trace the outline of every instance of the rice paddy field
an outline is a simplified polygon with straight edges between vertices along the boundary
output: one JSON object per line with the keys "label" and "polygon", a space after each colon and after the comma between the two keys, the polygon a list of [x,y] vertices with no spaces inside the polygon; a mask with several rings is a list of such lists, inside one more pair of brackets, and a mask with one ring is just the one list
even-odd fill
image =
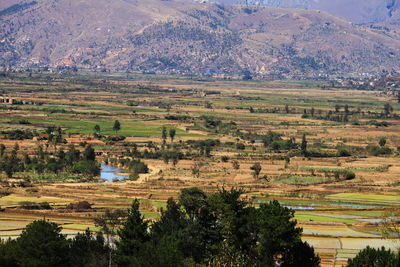
{"label": "rice paddy field", "polygon": [[[190,145],[197,141],[218,140],[219,144],[213,146],[208,157],[185,156],[174,165],[159,158],[141,158],[149,168],[149,173],[140,175],[136,181],[102,182],[84,180],[69,173],[41,173],[27,172],[15,173],[11,180],[4,173],[0,173],[0,238],[16,238],[27,224],[36,219],[46,218],[63,226],[63,233],[71,236],[88,228],[95,232],[99,230],[94,223],[94,218],[109,209],[127,209],[134,198],[140,199],[142,213],[148,220],[157,220],[168,198],[177,196],[182,188],[198,187],[207,192],[214,192],[223,187],[243,188],[246,192],[243,197],[255,206],[275,199],[296,211],[295,218],[303,229],[303,239],[310,243],[320,255],[322,266],[342,266],[367,245],[395,249],[400,247],[399,240],[394,236],[382,238],[382,222],[387,210],[400,210],[400,104],[381,91],[367,91],[333,87],[325,81],[240,81],[190,77],[165,77],[153,75],[128,74],[102,75],[94,73],[78,74],[29,74],[19,73],[0,78],[0,92],[18,102],[12,105],[0,103],[0,142],[9,152],[17,142],[21,153],[34,154],[40,144],[50,153],[55,149],[49,141],[42,138],[48,126],[61,127],[66,142],[57,146],[66,149],[71,144],[82,150],[82,143],[90,144],[96,149],[98,161],[107,161],[109,157],[124,158],[126,152],[136,144],[139,151],[158,151],[153,147],[161,146],[163,140],[161,134],[163,128],[176,130],[175,140],[166,140],[170,147],[178,146],[185,155],[194,155],[200,149]],[[261,139],[269,132],[279,133],[281,139],[272,146],[266,146]],[[34,131],[34,137],[17,140],[10,138],[9,131]],[[76,203],[83,200],[92,204],[88,210],[76,210],[68,208],[70,203]],[[103,136],[123,136],[123,140],[113,141],[96,137],[93,129],[97,124]],[[304,134],[307,138],[308,155],[300,153],[300,145]],[[371,153],[370,146],[390,149],[390,154]],[[288,139],[299,145],[291,149],[279,146]],[[261,173],[256,177],[251,168],[256,163],[260,163]],[[389,103],[393,109],[391,114],[383,115],[384,105]],[[119,120],[121,128],[118,132],[113,129],[114,120]],[[29,208],[47,202],[47,208]],[[383,147],[378,144],[383,137],[386,141]],[[349,172],[355,175],[349,179],[345,177]],[[193,172],[194,165],[198,166],[198,174]]]}

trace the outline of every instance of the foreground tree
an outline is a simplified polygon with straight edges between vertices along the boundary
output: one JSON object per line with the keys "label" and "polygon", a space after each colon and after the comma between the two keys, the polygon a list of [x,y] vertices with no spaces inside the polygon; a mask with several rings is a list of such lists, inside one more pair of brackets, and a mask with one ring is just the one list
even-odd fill
{"label": "foreground tree", "polygon": [[140,251],[143,246],[143,243],[147,242],[150,238],[147,231],[148,229],[148,225],[141,214],[139,210],[139,202],[136,198],[132,204],[131,208],[127,211],[127,220],[123,223],[122,228],[117,231],[119,239],[116,243],[117,251],[117,255],[116,262],[121,266],[127,266],[132,265],[139,264],[137,257]]}
{"label": "foreground tree", "polygon": [[68,242],[63,234],[61,234],[61,227],[54,223],[43,220],[39,220],[33,222],[27,226],[25,230],[21,233],[20,237],[15,240],[15,257],[19,266],[28,267],[36,267],[69,266],[68,252]]}
{"label": "foreground tree", "polygon": [[110,248],[106,244],[104,238],[101,233],[95,237],[88,229],[83,233],[78,233],[71,241],[69,252],[70,266],[78,267],[95,266],[100,267],[109,265],[109,256]]}

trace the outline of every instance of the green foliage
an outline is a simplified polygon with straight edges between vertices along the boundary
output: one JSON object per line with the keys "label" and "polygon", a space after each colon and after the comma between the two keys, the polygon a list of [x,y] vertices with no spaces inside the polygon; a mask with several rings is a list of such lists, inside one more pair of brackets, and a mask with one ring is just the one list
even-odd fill
{"label": "green foliage", "polygon": [[100,234],[95,237],[88,229],[83,233],[79,233],[71,240],[69,250],[70,266],[78,267],[95,266],[106,266],[108,263],[108,257],[110,249],[105,243],[104,237]]}
{"label": "green foliage", "polygon": [[254,163],[250,168],[253,172],[253,176],[254,178],[258,178],[262,169],[261,165],[258,161],[257,163]]}
{"label": "green foliage", "polygon": [[[296,227],[293,210],[282,206],[276,201],[261,205],[258,210],[241,198],[242,190],[233,189],[227,190],[223,188],[216,193],[209,195],[197,188],[182,189],[178,202],[168,199],[166,210],[162,210],[161,218],[151,225],[141,215],[139,202],[136,198],[126,213],[121,210],[109,211],[95,219],[95,223],[107,236],[107,243],[101,234],[95,237],[88,230],[68,240],[60,233],[61,229],[57,224],[41,220],[28,225],[19,238],[0,243],[0,263],[4,266],[133,266],[141,267],[160,266],[244,266],[274,266],[278,264],[285,267],[319,266],[319,259],[315,254],[313,248],[300,240],[302,229]],[[111,238],[117,235],[114,249],[110,246]]]}
{"label": "green foliage", "polygon": [[117,258],[116,260],[120,266],[126,266],[131,262],[135,262],[135,257],[142,247],[144,242],[146,242],[149,240],[149,236],[147,232],[148,226],[147,222],[145,222],[142,216],[139,211],[139,202],[136,198],[132,204],[131,208],[127,211],[127,218],[122,227],[118,232],[119,239],[116,243],[117,249]]}
{"label": "green foliage", "polygon": [[392,154],[392,150],[389,148],[385,146],[386,147],[381,147],[372,145],[368,145],[366,148],[367,151],[370,155],[375,156],[388,155]]}
{"label": "green foliage", "polygon": [[96,176],[100,174],[100,167],[98,163],[94,161],[88,160],[83,160],[76,162],[72,167],[72,172],[75,173],[81,174],[88,177],[92,177]]}
{"label": "green foliage", "polygon": [[61,229],[57,224],[42,220],[31,222],[15,241],[15,248],[13,258],[14,256],[19,266],[27,267],[64,266],[69,266],[68,261],[68,242],[63,234],[61,234]]}
{"label": "green foliage", "polygon": [[121,130],[121,123],[117,120],[115,120],[113,126],[113,131],[117,132]]}
{"label": "green foliage", "polygon": [[301,151],[303,155],[307,155],[307,143],[308,143],[306,139],[306,135],[304,133],[302,137],[301,147]]}
{"label": "green foliage", "polygon": [[14,130],[6,133],[8,139],[13,140],[18,140],[31,139],[35,136],[37,135],[37,134],[29,130]]}
{"label": "green foliage", "polygon": [[383,246],[381,249],[377,249],[371,248],[368,245],[364,250],[360,251],[354,259],[349,259],[347,267],[396,267],[400,266],[400,255],[397,255],[389,250],[386,250]]}
{"label": "green foliage", "polygon": [[43,220],[40,220],[30,223],[17,239],[6,241],[0,244],[0,266],[31,267],[76,266],[76,267],[93,266],[106,266],[109,249],[104,243],[104,239],[100,234],[95,238],[89,230],[82,234],[78,234],[72,240],[68,240],[65,236],[61,234],[61,227],[54,223]]}

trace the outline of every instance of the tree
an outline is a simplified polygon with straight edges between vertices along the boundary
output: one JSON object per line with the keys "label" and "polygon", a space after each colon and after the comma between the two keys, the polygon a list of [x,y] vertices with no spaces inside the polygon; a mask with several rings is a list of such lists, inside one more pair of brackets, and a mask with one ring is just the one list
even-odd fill
{"label": "tree", "polygon": [[257,179],[259,176],[262,169],[261,164],[257,162],[258,163],[253,164],[250,168],[253,172],[253,178]]}
{"label": "tree", "polygon": [[107,239],[107,243],[110,244],[111,240],[111,237],[115,236],[117,233],[117,229],[122,225],[123,221],[126,216],[126,214],[123,210],[117,209],[113,211],[111,211],[107,209],[103,215],[97,216],[94,220],[95,226],[100,228],[100,231],[106,235]]}
{"label": "tree", "polygon": [[244,72],[243,70],[243,75],[242,79],[245,80],[252,80],[253,78],[250,71],[249,70],[245,70]]}
{"label": "tree", "polygon": [[236,170],[239,170],[240,169],[240,165],[238,161],[237,160],[233,160],[231,163],[233,168]]}
{"label": "tree", "polygon": [[171,129],[169,130],[169,134],[171,141],[172,142],[173,142],[176,134],[176,130],[175,129]]}
{"label": "tree", "polygon": [[130,262],[134,259],[145,242],[149,241],[150,239],[148,232],[148,225],[141,214],[139,210],[139,200],[135,199],[132,203],[131,208],[127,212],[127,220],[123,223],[122,228],[117,231],[119,238],[116,242],[117,250],[117,263],[121,266],[128,266]]}
{"label": "tree", "polygon": [[393,107],[388,103],[387,102],[384,106],[384,112],[385,116],[389,116],[393,111]]}
{"label": "tree", "polygon": [[349,114],[350,113],[349,108],[350,107],[346,104],[344,108],[344,110],[345,114]]}
{"label": "tree", "polygon": [[166,211],[162,210],[160,219],[152,225],[151,230],[152,234],[151,236],[154,241],[160,241],[164,236],[168,235],[172,235],[177,233],[186,227],[188,222],[185,217],[185,214],[181,208],[181,205],[173,200],[172,198],[168,198]]}
{"label": "tree", "polygon": [[247,205],[248,203],[240,198],[244,191],[233,188],[229,190],[223,188],[217,193],[212,195],[207,199],[212,211],[216,214],[220,227],[221,240],[218,246],[218,250],[213,258],[216,266],[252,266],[256,255],[257,237],[258,228],[256,224],[256,209]]}
{"label": "tree", "polygon": [[301,151],[304,156],[307,154],[307,143],[306,136],[304,133],[302,137],[301,147]]}
{"label": "tree", "polygon": [[387,142],[386,138],[382,137],[381,139],[380,137],[379,144],[382,148],[383,147],[385,146]]}
{"label": "tree", "polygon": [[96,124],[93,129],[95,133],[100,133],[101,129],[99,125],[97,124]]}
{"label": "tree", "polygon": [[335,105],[335,112],[338,113],[339,113],[340,109],[340,106],[339,105]]}
{"label": "tree", "polygon": [[181,204],[185,209],[187,213],[191,218],[195,217],[196,214],[198,214],[200,208],[203,207],[206,203],[207,195],[201,190],[195,187],[191,188],[186,188],[181,190],[179,197],[179,204]]}
{"label": "tree", "polygon": [[285,111],[288,115],[290,113],[290,109],[288,105],[286,103],[285,107]]}
{"label": "tree", "polygon": [[355,258],[349,259],[347,267],[396,267],[400,266],[400,257],[395,254],[389,250],[386,250],[383,246],[381,249],[377,249],[367,246],[366,248],[358,253]]}
{"label": "tree", "polygon": [[167,130],[165,126],[163,126],[162,129],[162,134],[163,146],[165,146],[167,137]]}
{"label": "tree", "polygon": [[115,120],[113,127],[113,132],[114,130],[117,134],[118,130],[119,132],[121,128],[121,125],[119,121],[117,120]]}
{"label": "tree", "polygon": [[[279,257],[282,257],[283,262],[294,261],[294,246],[301,241],[300,237],[303,229],[295,227],[297,223],[294,219],[294,211],[289,208],[281,206],[278,201],[274,200],[267,204],[262,204],[257,211],[257,216],[259,231],[259,239],[260,245],[258,249],[260,257],[261,266],[274,266],[277,261],[279,261]],[[313,266],[315,265],[304,265],[302,266]],[[285,265],[288,266],[298,266],[296,265]]]}
{"label": "tree", "polygon": [[[124,218],[126,217],[126,213],[123,211],[119,209],[112,211],[108,210],[103,214],[99,216],[94,219],[95,226],[99,227],[101,232],[105,234],[106,234],[108,247],[110,247],[111,242],[111,238],[117,234],[117,230],[123,223]],[[108,260],[109,264],[107,265],[111,266],[112,262],[112,255],[111,250],[109,251]]]}
{"label": "tree", "polygon": [[3,156],[5,152],[6,148],[4,144],[0,144],[0,157],[4,157]]}
{"label": "tree", "polygon": [[83,153],[83,160],[95,161],[96,157],[95,151],[92,147],[91,145],[87,145],[85,148],[84,152]]}
{"label": "tree", "polygon": [[75,267],[98,266],[106,266],[108,262],[108,258],[110,249],[105,243],[104,236],[100,233],[95,238],[88,228],[84,233],[78,233],[71,241],[69,251],[70,265]]}
{"label": "tree", "polygon": [[63,234],[61,234],[61,227],[55,223],[49,222],[45,220],[38,220],[29,224],[16,241],[17,259],[19,266],[34,267],[70,266],[68,259],[68,242]]}
{"label": "tree", "polygon": [[54,142],[54,146],[56,147],[56,145],[62,143],[63,141],[63,136],[61,127],[58,127],[56,131]]}
{"label": "tree", "polygon": [[303,242],[299,240],[294,242],[294,245],[290,248],[289,253],[284,254],[282,261],[281,267],[294,267],[292,266],[301,267],[320,267],[320,258],[314,253],[314,248],[310,246],[307,242]]}
{"label": "tree", "polygon": [[76,162],[72,167],[72,172],[82,174],[90,178],[96,176],[100,174],[100,169],[99,165],[96,161],[88,160],[83,160]]}

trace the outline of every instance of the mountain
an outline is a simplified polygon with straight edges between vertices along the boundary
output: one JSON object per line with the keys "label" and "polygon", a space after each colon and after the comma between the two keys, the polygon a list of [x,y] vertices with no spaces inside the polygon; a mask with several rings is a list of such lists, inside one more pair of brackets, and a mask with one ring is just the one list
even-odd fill
{"label": "mountain", "polygon": [[154,71],[168,73],[203,73],[211,71],[229,74],[238,74],[249,71],[260,76],[278,75],[290,77],[295,76],[317,76],[330,74],[335,75],[355,76],[364,73],[379,73],[383,70],[400,70],[400,37],[398,33],[385,28],[356,26],[346,21],[323,12],[298,9],[288,9],[265,7],[204,4],[179,0],[172,1],[150,0],[31,0],[14,3],[0,11],[0,65],[15,68],[74,66],[82,68],[139,71]]}
{"label": "mountain", "polygon": [[400,8],[400,0],[246,0],[213,0],[216,2],[224,4],[243,4],[258,5],[282,8],[299,8],[311,10],[317,10],[324,11],[336,16],[340,17],[357,24],[374,23],[382,22],[390,18],[394,12]]}

